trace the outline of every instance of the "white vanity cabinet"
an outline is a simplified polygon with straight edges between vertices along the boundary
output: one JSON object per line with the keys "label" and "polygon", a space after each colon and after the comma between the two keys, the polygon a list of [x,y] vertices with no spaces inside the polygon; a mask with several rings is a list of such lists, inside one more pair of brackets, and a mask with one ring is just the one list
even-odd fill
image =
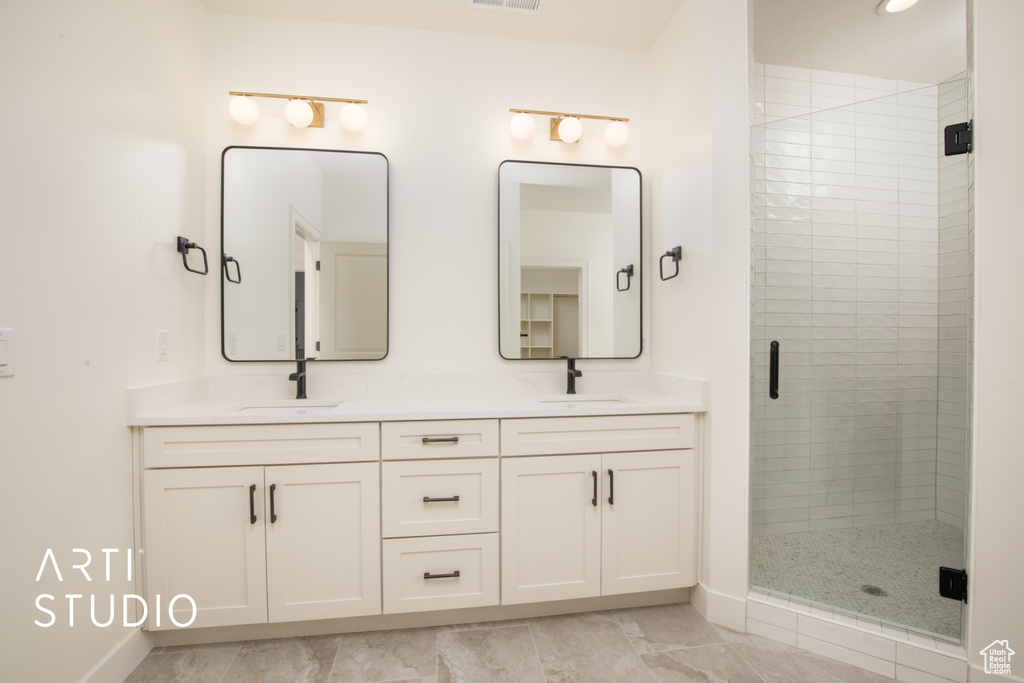
{"label": "white vanity cabinet", "polygon": [[[191,596],[198,607],[193,628],[380,614],[380,522],[378,425],[347,425],[278,425],[152,428],[144,430],[143,519],[144,561],[147,604],[155,606],[158,594],[163,606],[178,593]],[[191,606],[183,600],[175,603],[175,619],[184,623],[191,615]],[[165,618],[158,626],[151,608],[147,626],[151,631],[176,627]],[[311,464],[271,464],[283,461]],[[253,463],[247,466],[234,466],[241,461]],[[372,462],[345,462],[364,458]]]}
{"label": "white vanity cabinet", "polygon": [[695,584],[695,492],[694,421],[692,415],[643,415],[629,416],[502,420],[502,604],[539,602],[685,587]]}
{"label": "white vanity cabinet", "polygon": [[197,606],[192,628],[242,627],[259,638],[267,624],[380,616],[348,622],[355,628],[392,627],[407,613],[439,612],[439,624],[452,618],[450,610],[472,610],[472,618],[501,619],[531,608],[504,609],[505,605],[584,599],[566,608],[601,609],[607,596],[686,588],[696,584],[697,422],[693,413],[594,415],[323,423],[144,426],[136,433],[141,557],[139,591],[149,607],[147,630],[174,630],[192,617],[191,602],[178,598],[170,620],[167,605],[176,595],[190,596]]}
{"label": "white vanity cabinet", "polygon": [[499,604],[498,515],[499,505],[498,420],[437,420],[382,423],[383,609],[385,614],[490,606]]}

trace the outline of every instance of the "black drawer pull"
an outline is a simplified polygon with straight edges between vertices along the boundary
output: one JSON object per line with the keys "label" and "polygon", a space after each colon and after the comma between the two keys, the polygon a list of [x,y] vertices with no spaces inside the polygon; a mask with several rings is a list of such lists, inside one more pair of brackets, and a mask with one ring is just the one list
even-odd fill
{"label": "black drawer pull", "polygon": [[597,500],[598,478],[598,474],[596,470],[592,471],[593,483],[593,490],[592,505],[596,508],[598,504]]}
{"label": "black drawer pull", "polygon": [[254,499],[256,487],[253,483],[249,488],[250,516],[250,524],[256,524],[257,518],[255,512],[255,503]]}
{"label": "black drawer pull", "polygon": [[459,443],[459,436],[453,436],[451,437],[422,437],[422,443],[426,444],[439,443]]}
{"label": "black drawer pull", "polygon": [[609,481],[609,496],[608,501],[609,505],[614,505],[614,472],[612,469],[608,469]]}
{"label": "black drawer pull", "polygon": [[275,509],[275,498],[276,484],[272,484],[270,487],[270,519],[271,523],[276,523],[277,517]]}
{"label": "black drawer pull", "polygon": [[437,498],[426,496],[423,497],[423,503],[440,502],[459,502],[460,498],[458,495],[450,497],[445,497]]}
{"label": "black drawer pull", "polygon": [[432,579],[455,578],[460,578],[460,571],[456,569],[453,573],[445,574],[431,574],[430,572],[426,572],[422,575],[425,580]]}

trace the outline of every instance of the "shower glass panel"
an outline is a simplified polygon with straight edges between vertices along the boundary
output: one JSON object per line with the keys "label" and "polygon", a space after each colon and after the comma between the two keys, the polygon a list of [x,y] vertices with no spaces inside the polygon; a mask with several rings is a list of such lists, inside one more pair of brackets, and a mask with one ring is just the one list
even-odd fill
{"label": "shower glass panel", "polygon": [[963,568],[970,300],[967,155],[943,157],[942,132],[945,125],[967,121],[965,81],[961,80],[754,126],[754,458],[752,583],[758,588],[843,614],[855,615],[956,641],[961,636],[961,602],[939,596],[939,566]]}

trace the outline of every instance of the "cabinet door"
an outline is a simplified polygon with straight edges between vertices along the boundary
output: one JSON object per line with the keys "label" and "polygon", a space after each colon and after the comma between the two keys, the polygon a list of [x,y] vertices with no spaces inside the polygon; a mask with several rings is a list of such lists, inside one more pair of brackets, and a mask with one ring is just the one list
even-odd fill
{"label": "cabinet door", "polygon": [[379,463],[317,465],[271,466],[266,467],[267,588],[270,622],[276,622],[381,614],[380,565]]}
{"label": "cabinet door", "polygon": [[502,461],[502,604],[516,604],[597,596],[600,592],[601,522],[600,455],[510,458]]}
{"label": "cabinet door", "polygon": [[693,450],[675,450],[639,453],[604,454],[602,475],[604,487],[602,538],[602,594],[607,595],[692,586],[694,582],[694,497],[695,463]]}
{"label": "cabinet door", "polygon": [[[154,630],[174,628],[166,613],[168,603],[175,595],[184,594],[192,597],[198,607],[194,628],[266,622],[267,615],[262,467],[234,467],[230,468],[194,468],[144,471],[144,530],[147,602],[149,609],[147,628]],[[184,599],[175,603],[175,619],[184,624],[191,616],[191,607]],[[163,614],[157,627],[155,610],[158,596]]]}

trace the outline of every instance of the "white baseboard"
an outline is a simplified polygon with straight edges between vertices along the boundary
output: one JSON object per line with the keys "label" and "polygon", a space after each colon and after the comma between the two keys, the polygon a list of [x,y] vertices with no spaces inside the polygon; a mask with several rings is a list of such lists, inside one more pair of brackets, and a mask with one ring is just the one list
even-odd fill
{"label": "white baseboard", "polygon": [[702,583],[691,589],[691,602],[701,615],[710,623],[722,626],[740,632],[746,632],[746,598],[715,592]]}
{"label": "white baseboard", "polygon": [[122,683],[142,661],[153,648],[153,638],[149,633],[140,629],[136,629],[128,635],[92,671],[83,677],[80,683]]}

